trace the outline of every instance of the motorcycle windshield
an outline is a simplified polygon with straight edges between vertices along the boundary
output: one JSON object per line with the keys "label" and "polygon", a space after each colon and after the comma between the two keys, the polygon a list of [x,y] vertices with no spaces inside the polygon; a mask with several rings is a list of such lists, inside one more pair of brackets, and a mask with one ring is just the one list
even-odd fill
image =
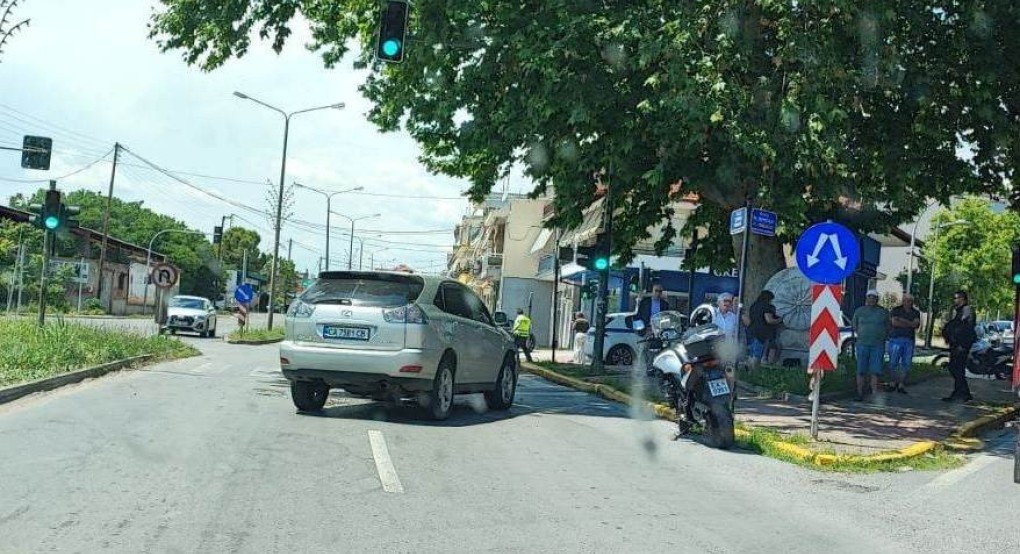
{"label": "motorcycle windshield", "polygon": [[668,329],[673,329],[678,330],[682,329],[685,316],[679,312],[675,311],[664,311],[652,316],[650,324],[653,330],[657,335]]}

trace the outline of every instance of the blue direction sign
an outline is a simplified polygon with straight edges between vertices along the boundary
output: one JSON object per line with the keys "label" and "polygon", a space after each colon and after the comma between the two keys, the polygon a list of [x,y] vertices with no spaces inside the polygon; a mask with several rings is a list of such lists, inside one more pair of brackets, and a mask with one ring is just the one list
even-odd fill
{"label": "blue direction sign", "polygon": [[751,213],[750,229],[752,233],[765,236],[774,237],[776,233],[778,218],[776,213],[760,209],[754,208]]}
{"label": "blue direction sign", "polygon": [[252,286],[248,283],[244,283],[235,289],[234,297],[237,302],[243,304],[248,304],[254,299],[254,292]]}
{"label": "blue direction sign", "polygon": [[797,264],[802,273],[812,282],[824,284],[839,284],[856,269],[860,261],[860,246],[854,233],[844,226],[829,221],[811,226],[801,236],[797,244],[795,254]]}
{"label": "blue direction sign", "polygon": [[730,231],[731,235],[739,234],[745,231],[747,227],[747,207],[741,207],[731,212],[730,219]]}

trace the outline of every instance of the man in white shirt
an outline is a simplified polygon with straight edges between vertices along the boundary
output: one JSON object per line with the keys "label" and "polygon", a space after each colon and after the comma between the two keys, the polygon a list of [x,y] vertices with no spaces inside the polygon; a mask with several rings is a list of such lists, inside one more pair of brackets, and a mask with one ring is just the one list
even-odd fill
{"label": "man in white shirt", "polygon": [[736,312],[733,308],[733,295],[726,293],[722,293],[718,298],[716,312],[713,318],[713,323],[725,334],[726,340],[733,341],[738,338],[739,326],[739,318]]}

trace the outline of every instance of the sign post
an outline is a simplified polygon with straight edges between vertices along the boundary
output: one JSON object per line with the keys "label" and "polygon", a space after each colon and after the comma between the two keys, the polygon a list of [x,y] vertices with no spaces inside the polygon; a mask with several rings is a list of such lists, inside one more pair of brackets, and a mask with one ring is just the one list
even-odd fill
{"label": "sign post", "polygon": [[243,283],[235,289],[234,297],[238,304],[238,309],[237,318],[241,333],[243,335],[247,319],[248,307],[254,296],[254,292],[252,286],[248,283]]}
{"label": "sign post", "polygon": [[803,233],[797,243],[795,254],[798,268],[812,283],[812,318],[809,336],[809,356],[808,373],[811,377],[812,393],[811,438],[817,441],[821,383],[824,372],[835,370],[838,362],[839,348],[839,323],[842,317],[841,306],[843,294],[842,283],[857,267],[860,260],[860,246],[853,232],[841,225],[830,222],[815,224]]}

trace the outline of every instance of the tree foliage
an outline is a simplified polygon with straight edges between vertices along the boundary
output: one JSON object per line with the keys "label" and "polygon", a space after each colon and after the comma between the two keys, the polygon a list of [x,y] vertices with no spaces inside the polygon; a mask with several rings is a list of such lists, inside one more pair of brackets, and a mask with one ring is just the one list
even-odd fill
{"label": "tree foliage", "polygon": [[[936,287],[943,281],[967,291],[972,305],[985,314],[1012,313],[1014,288],[1010,279],[1011,255],[1011,243],[1020,239],[1020,215],[1011,211],[995,211],[987,201],[976,199],[969,199],[936,216],[935,223],[966,221],[969,225],[953,225],[943,227],[924,247],[925,258],[936,261]],[[944,289],[940,293],[947,295],[951,292]]]}
{"label": "tree foliage", "polygon": [[[779,2],[773,0],[607,1],[581,0],[418,0],[414,5],[408,55],[400,66],[382,66],[370,57],[379,6],[375,0],[296,0],[237,2],[213,5],[199,0],[161,0],[165,8],[153,16],[151,31],[163,50],[181,50],[186,61],[209,71],[246,52],[255,29],[279,51],[289,35],[292,19],[300,12],[314,33],[310,49],[321,51],[327,67],[339,63],[355,40],[362,46],[354,65],[371,69],[361,91],[374,103],[368,117],[386,131],[404,127],[423,148],[422,162],[433,171],[471,180],[470,195],[481,198],[516,165],[537,183],[536,194],[554,187],[557,212],[552,224],[578,225],[583,207],[592,201],[593,173],[603,172],[620,207],[613,246],[625,261],[648,228],[668,218],[676,194],[697,193],[703,201],[693,220],[711,229],[694,263],[729,269],[735,257],[726,225],[726,212],[749,201],[780,212],[780,239],[789,242],[810,222],[833,218],[863,232],[883,231],[914,216],[930,197],[945,201],[954,193],[1002,193],[1002,180],[981,179],[957,155],[960,134],[975,121],[962,77],[973,68],[957,54],[963,49],[961,21],[973,19],[986,2],[899,0]],[[754,239],[750,295],[783,263],[780,242]],[[1016,123],[998,114],[980,122],[1000,133]],[[666,225],[656,245],[662,250],[675,241],[676,229]],[[1000,151],[1014,144],[988,138]],[[1015,42],[1012,34],[1004,32],[993,38]]]}

